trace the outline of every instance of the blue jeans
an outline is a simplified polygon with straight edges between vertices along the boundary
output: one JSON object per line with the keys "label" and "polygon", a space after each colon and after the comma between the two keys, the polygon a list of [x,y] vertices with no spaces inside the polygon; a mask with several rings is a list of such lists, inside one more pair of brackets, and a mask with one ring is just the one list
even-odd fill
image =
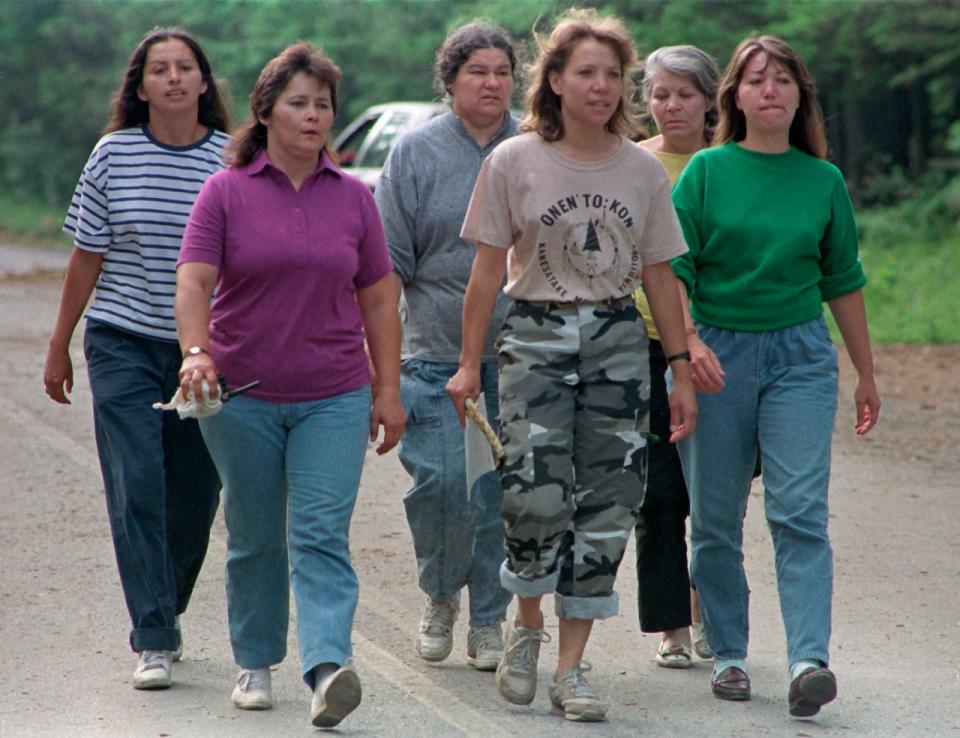
{"label": "blue jeans", "polygon": [[[503,621],[511,596],[500,584],[499,568],[504,558],[504,531],[501,516],[502,495],[499,480],[493,471],[476,482],[469,499],[466,487],[463,434],[454,407],[445,390],[446,381],[457,371],[457,364],[428,362],[410,359],[403,362],[401,396],[407,416],[406,430],[399,446],[399,459],[413,479],[413,486],[403,498],[416,552],[419,586],[433,601],[455,600],[465,585],[469,590],[470,626],[480,627]],[[493,362],[482,364],[481,377],[488,419],[496,430],[497,424],[498,387],[497,366]]]}
{"label": "blue jeans", "polygon": [[838,376],[836,353],[822,316],[806,323],[776,331],[758,333],[738,332],[698,325],[699,335],[718,357],[725,370],[726,387],[718,394],[698,394],[699,418],[695,436],[678,444],[691,499],[691,571],[699,596],[706,634],[718,660],[743,659],[747,653],[749,592],[743,566],[741,530],[759,443],[765,492],[765,513],[774,544],[777,580],[790,664],[807,659],[829,663],[833,569],[827,526],[831,440],[837,404]]}
{"label": "blue jeans", "polygon": [[235,660],[244,669],[259,669],[281,662],[285,658],[289,617],[289,590],[291,582],[297,609],[298,640],[303,678],[313,688],[313,668],[322,663],[344,664],[351,655],[351,631],[360,587],[349,556],[348,533],[357,494],[369,431],[371,397],[368,385],[361,389],[321,400],[283,404],[246,397],[232,398],[218,415],[201,419],[201,430],[224,483],[224,512],[228,533],[226,571],[229,631]]}
{"label": "blue jeans", "polygon": [[195,420],[180,420],[176,413],[155,411],[151,406],[153,402],[170,400],[179,385],[178,372],[182,361],[178,344],[132,334],[90,319],[85,330],[84,347],[93,401],[95,436],[106,496],[106,503],[121,583],[132,626],[130,642],[133,651],[177,649],[181,638],[174,626],[174,617],[185,611],[207,551],[210,529],[219,501],[220,482]]}

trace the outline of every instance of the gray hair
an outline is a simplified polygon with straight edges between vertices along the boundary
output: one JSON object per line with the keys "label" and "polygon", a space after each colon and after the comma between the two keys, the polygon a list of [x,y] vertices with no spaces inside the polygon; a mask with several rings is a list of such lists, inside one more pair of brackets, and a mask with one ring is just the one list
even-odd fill
{"label": "gray hair", "polygon": [[434,65],[434,87],[436,92],[449,102],[449,86],[454,82],[460,69],[474,51],[484,49],[499,49],[505,52],[510,62],[512,77],[516,78],[517,57],[513,42],[503,28],[488,21],[475,20],[452,31],[446,38],[438,50]]}
{"label": "gray hair", "polygon": [[658,73],[664,71],[688,78],[706,98],[709,105],[705,118],[705,132],[707,139],[711,139],[718,120],[716,97],[720,76],[720,72],[714,58],[697,47],[690,45],[663,46],[649,54],[643,64],[644,75],[641,85],[641,93],[644,105],[648,107],[652,92],[653,80]]}

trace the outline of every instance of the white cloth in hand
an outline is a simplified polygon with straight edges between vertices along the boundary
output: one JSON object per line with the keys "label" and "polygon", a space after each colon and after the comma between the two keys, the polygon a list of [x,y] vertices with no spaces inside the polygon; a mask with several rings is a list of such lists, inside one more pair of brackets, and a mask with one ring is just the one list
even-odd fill
{"label": "white cloth in hand", "polygon": [[210,388],[207,380],[203,378],[201,382],[202,394],[202,401],[197,403],[192,387],[188,392],[188,396],[185,400],[179,388],[169,402],[165,403],[156,402],[151,406],[155,409],[168,410],[176,410],[180,419],[206,417],[217,414],[222,408],[223,404],[220,395],[212,400],[210,396]]}

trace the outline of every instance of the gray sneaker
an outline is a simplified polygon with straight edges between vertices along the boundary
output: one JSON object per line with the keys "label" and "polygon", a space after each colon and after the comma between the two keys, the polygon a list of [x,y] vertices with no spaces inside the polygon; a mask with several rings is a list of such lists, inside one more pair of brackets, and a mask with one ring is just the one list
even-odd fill
{"label": "gray sneaker", "polygon": [[467,664],[481,671],[492,671],[497,668],[502,658],[504,646],[501,623],[497,623],[477,628],[471,627],[468,632],[467,643]]}
{"label": "gray sneaker", "polygon": [[316,684],[311,704],[311,722],[314,727],[329,728],[337,725],[360,704],[362,697],[362,689],[358,674],[352,665],[346,664],[329,673]]}
{"label": "gray sneaker", "polygon": [[267,710],[272,708],[271,675],[269,668],[259,669],[241,669],[230,699],[237,708],[245,710]]}
{"label": "gray sneaker", "polygon": [[605,721],[608,706],[596,694],[583,674],[591,669],[591,664],[582,661],[578,666],[568,669],[558,681],[555,676],[549,691],[550,700],[554,711],[563,714],[566,719],[573,721],[594,722]]}
{"label": "gray sneaker", "polygon": [[537,665],[541,643],[550,642],[551,638],[543,629],[527,629],[512,623],[508,626],[508,631],[502,660],[497,668],[495,680],[497,689],[502,696],[511,703],[523,705],[531,704],[535,696],[537,684]]}
{"label": "gray sneaker", "polygon": [[133,676],[133,685],[136,690],[152,690],[169,688],[172,682],[171,675],[171,656],[169,651],[161,650],[145,650],[139,653],[138,664]]}
{"label": "gray sneaker", "polygon": [[448,657],[452,649],[452,629],[459,612],[459,599],[445,602],[438,602],[428,599],[420,624],[416,640],[416,652],[423,659],[430,662],[437,662],[442,661]]}

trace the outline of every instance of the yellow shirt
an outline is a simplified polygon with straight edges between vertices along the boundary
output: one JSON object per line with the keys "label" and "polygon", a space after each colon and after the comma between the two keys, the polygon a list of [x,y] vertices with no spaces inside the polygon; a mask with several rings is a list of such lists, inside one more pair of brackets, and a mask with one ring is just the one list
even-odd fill
{"label": "yellow shirt", "polygon": [[[674,185],[693,154],[679,154],[656,151],[648,149],[660,162],[668,176],[671,186]],[[659,340],[659,335],[656,329],[648,302],[641,288],[638,288],[633,294],[634,301],[645,322],[649,337],[654,340]]]}

